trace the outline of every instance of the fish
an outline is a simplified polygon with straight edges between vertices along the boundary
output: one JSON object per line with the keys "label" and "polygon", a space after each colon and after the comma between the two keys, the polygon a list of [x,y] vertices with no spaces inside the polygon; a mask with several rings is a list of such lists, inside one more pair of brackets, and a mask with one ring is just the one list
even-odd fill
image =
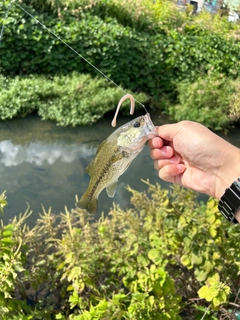
{"label": "fish", "polygon": [[78,202],[77,207],[87,210],[90,213],[96,213],[98,208],[98,197],[105,187],[106,189],[107,195],[112,198],[115,194],[118,180],[121,175],[125,172],[135,158],[143,149],[146,142],[150,139],[156,136],[156,129],[148,113],[143,116],[138,117],[123,125],[117,129],[106,139],[99,146],[94,158],[85,170],[90,175],[90,181],[86,191]]}

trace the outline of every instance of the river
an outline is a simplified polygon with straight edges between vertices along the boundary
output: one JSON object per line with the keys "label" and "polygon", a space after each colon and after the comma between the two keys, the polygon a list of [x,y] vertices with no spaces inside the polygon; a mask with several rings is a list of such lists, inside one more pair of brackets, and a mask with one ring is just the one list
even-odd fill
{"label": "river", "polygon": [[[111,126],[111,118],[104,118],[92,126],[71,128],[72,127],[58,127],[54,121],[43,121],[34,113],[24,118],[5,121],[1,121],[0,130],[0,192],[6,191],[8,204],[4,211],[4,221],[7,222],[20,213],[25,211],[29,205],[33,213],[28,219],[28,224],[32,226],[42,211],[42,204],[46,210],[51,206],[53,213],[58,214],[64,211],[65,204],[70,209],[75,207],[75,195],[81,196],[86,189],[89,181],[88,175],[84,170],[94,156],[96,150],[99,144],[114,130]],[[146,185],[140,180],[149,178],[152,183],[159,182],[163,187],[168,188],[169,184],[159,180],[157,171],[153,167],[153,162],[149,155],[149,149],[147,144],[144,149],[133,162],[127,171],[120,177],[115,198],[108,198],[104,189],[99,198],[99,206],[98,217],[103,211],[107,214],[114,201],[124,209],[130,206],[130,195],[126,188],[127,184],[139,191],[146,190]],[[228,135],[220,134],[226,139],[240,148],[240,127],[231,130]],[[166,118],[153,113],[152,118],[155,125],[160,125],[168,122]],[[130,116],[118,118],[117,123],[118,127],[131,120]]]}

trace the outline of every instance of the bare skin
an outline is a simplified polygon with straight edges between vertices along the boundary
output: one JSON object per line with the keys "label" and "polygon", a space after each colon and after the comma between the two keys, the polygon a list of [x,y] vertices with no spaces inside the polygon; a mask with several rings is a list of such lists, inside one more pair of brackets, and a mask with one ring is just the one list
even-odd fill
{"label": "bare skin", "polygon": [[[204,193],[215,198],[220,199],[226,190],[240,175],[240,149],[234,146],[215,134],[211,131],[199,123],[188,121],[184,121],[174,124],[169,124],[157,127],[157,132],[158,136],[148,141],[151,149],[151,156],[154,161],[154,168],[159,171],[159,177],[166,181],[178,184],[184,187],[192,189],[198,192]],[[236,219],[240,222],[240,209],[236,215]]]}

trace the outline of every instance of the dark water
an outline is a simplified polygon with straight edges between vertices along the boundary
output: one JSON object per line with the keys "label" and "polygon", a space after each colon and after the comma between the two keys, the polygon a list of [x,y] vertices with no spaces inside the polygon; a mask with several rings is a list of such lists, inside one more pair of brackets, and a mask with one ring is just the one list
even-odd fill
{"label": "dark water", "polygon": [[[64,212],[65,205],[70,209],[75,207],[75,195],[81,196],[88,185],[89,178],[84,169],[94,156],[97,146],[113,131],[110,118],[102,120],[90,127],[64,128],[56,126],[55,122],[41,121],[37,115],[33,114],[21,119],[16,119],[0,123],[0,192],[6,190],[8,205],[5,209],[4,220],[7,221],[20,213],[25,211],[28,203],[34,212],[27,222],[32,225],[42,211],[42,205],[47,209],[51,206],[54,213]],[[153,162],[149,155],[149,149],[147,144],[144,149],[133,162],[128,170],[120,177],[116,194],[114,198],[108,198],[104,189],[99,198],[99,216],[103,210],[106,214],[112,206],[113,201],[125,209],[129,206],[130,195],[126,190],[126,184],[135,189],[141,191],[146,189],[145,184],[139,180],[149,178],[152,183],[159,182],[164,188],[170,185],[159,180],[157,171],[153,169]],[[223,138],[240,147],[240,128],[233,130]],[[153,122],[157,125],[167,123],[167,119],[156,115],[151,115]],[[118,119],[118,126],[130,121],[131,117],[123,117]]]}

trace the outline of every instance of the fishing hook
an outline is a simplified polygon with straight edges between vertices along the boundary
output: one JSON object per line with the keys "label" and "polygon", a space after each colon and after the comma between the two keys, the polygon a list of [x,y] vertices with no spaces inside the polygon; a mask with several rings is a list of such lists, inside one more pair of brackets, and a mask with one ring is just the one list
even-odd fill
{"label": "fishing hook", "polygon": [[119,110],[122,104],[125,100],[129,98],[131,103],[130,112],[131,115],[135,114],[134,113],[135,106],[135,102],[134,98],[131,94],[127,94],[123,96],[120,100],[116,109],[116,111],[113,119],[111,123],[112,127],[115,127],[116,125],[116,121]]}

